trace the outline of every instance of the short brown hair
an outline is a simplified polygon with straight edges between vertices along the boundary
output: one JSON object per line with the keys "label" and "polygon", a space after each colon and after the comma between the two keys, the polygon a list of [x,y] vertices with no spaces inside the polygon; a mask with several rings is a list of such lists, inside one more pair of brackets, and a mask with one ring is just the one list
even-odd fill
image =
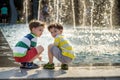
{"label": "short brown hair", "polygon": [[29,28],[31,32],[32,30],[32,29],[40,26],[45,27],[45,23],[38,20],[31,20],[29,24]]}
{"label": "short brown hair", "polygon": [[48,27],[49,32],[51,28],[55,28],[59,30],[63,30],[63,26],[59,23],[52,23],[52,25],[51,23]]}

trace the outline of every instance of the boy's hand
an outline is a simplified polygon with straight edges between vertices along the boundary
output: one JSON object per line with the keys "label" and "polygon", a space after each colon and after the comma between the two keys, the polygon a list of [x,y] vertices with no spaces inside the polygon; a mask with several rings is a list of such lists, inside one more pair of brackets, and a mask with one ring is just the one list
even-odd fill
{"label": "boy's hand", "polygon": [[38,58],[41,62],[42,60],[42,56],[39,56]]}

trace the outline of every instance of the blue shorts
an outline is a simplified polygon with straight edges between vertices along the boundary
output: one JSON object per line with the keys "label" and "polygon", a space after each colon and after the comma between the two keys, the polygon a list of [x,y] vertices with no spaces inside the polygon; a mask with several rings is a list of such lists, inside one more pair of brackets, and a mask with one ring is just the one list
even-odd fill
{"label": "blue shorts", "polygon": [[58,59],[61,63],[66,64],[70,63],[72,60],[71,58],[67,57],[62,55],[62,52],[58,47],[54,46],[51,48],[51,52],[53,55],[54,56]]}
{"label": "blue shorts", "polygon": [[6,19],[7,18],[7,14],[2,14],[2,19]]}

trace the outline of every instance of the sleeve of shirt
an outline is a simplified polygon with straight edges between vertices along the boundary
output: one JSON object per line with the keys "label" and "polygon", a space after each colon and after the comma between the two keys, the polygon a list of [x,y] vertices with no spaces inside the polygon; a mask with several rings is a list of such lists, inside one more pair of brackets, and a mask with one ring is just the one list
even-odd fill
{"label": "sleeve of shirt", "polygon": [[56,37],[54,41],[54,45],[59,46],[60,38],[58,37]]}
{"label": "sleeve of shirt", "polygon": [[37,38],[32,38],[31,41],[31,47],[35,47],[37,44]]}

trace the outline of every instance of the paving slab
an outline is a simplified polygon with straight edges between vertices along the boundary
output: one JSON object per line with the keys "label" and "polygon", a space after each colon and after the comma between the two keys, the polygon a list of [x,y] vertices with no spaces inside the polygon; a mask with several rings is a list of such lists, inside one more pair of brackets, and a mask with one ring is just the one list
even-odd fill
{"label": "paving slab", "polygon": [[69,67],[69,70],[61,70],[60,67],[57,67],[53,70],[44,69],[41,67],[37,69],[21,69],[18,67],[4,67],[0,68],[0,79],[9,79],[13,80],[14,79],[21,80],[25,79],[28,80],[33,79],[31,80],[38,79],[43,79],[41,80],[46,79],[46,80],[49,79],[54,79],[59,80],[57,79],[66,80],[120,80],[120,69],[119,67],[107,66],[100,66],[96,67],[92,66],[91,67],[89,66],[87,67]]}

